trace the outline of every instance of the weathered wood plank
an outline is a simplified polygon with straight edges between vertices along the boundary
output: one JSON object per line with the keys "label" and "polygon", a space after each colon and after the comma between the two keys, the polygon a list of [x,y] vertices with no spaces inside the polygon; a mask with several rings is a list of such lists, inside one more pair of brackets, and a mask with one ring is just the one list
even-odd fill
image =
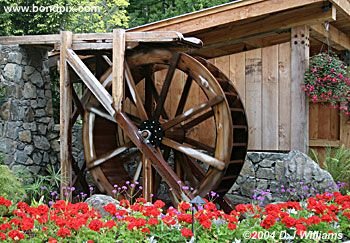
{"label": "weathered wood plank", "polygon": [[310,139],[310,147],[338,147],[340,146],[340,142],[339,140],[335,140],[331,141],[333,140],[321,139]]}
{"label": "weathered wood plank", "polygon": [[279,109],[278,107],[279,113],[279,127],[278,136],[279,150],[290,150],[290,135],[291,137],[290,117],[291,91],[291,57],[290,58],[291,53],[290,42],[279,44],[279,55],[278,59],[279,77],[279,95],[278,93],[279,101]]}
{"label": "weathered wood plank", "polygon": [[113,29],[113,45],[112,68],[112,88],[113,106],[116,112],[120,112],[122,108],[122,102],[124,95],[124,71],[125,49],[125,30],[121,29]]}
{"label": "weathered wood plank", "polygon": [[339,137],[340,131],[339,133],[340,123],[340,118],[339,111],[331,108],[330,113],[330,140],[337,140],[341,137]]}
{"label": "weathered wood plank", "polygon": [[230,74],[230,56],[228,55],[226,56],[224,56],[216,58],[216,66],[220,67],[220,71],[222,71],[228,78]]}
{"label": "weathered wood plank", "polygon": [[291,43],[291,110],[291,149],[299,150],[303,152],[307,152],[308,146],[308,102],[306,102],[306,98],[305,93],[301,88],[304,82],[304,72],[308,66],[309,54],[309,28],[306,26],[301,26],[292,28],[291,35],[292,40]]}
{"label": "weathered wood plank", "polygon": [[330,109],[331,109],[328,105],[322,104],[318,104],[319,106],[318,121],[319,119],[318,128],[318,137],[316,138],[323,139],[330,139],[330,130],[331,124],[330,117],[331,113]]}
{"label": "weathered wood plank", "polygon": [[278,143],[279,139],[278,132],[279,105],[278,103],[279,99],[278,74],[278,44],[270,47],[266,47],[262,49],[262,129],[262,150],[278,150]]}
{"label": "weathered wood plank", "polygon": [[239,96],[244,106],[246,95],[245,97],[246,87],[246,72],[245,68],[246,62],[245,52],[241,52],[243,53],[239,53],[232,55],[230,55],[230,64],[229,77],[232,82],[233,80],[233,83],[239,94]]}
{"label": "weathered wood plank", "polygon": [[350,127],[349,118],[346,116],[342,114],[340,116],[340,143],[346,145],[344,146],[349,147],[350,145]]}
{"label": "weathered wood plank", "polygon": [[333,47],[339,50],[349,50],[350,48],[350,37],[333,26],[329,24],[329,30],[327,31],[324,25],[325,24],[318,24],[316,25],[311,25],[310,27],[312,31],[310,32],[311,36],[324,43],[327,44],[327,37],[332,47]]}
{"label": "weathered wood plank", "polygon": [[247,115],[249,127],[249,140],[248,149],[255,150],[262,150],[262,113],[261,109],[262,95],[261,88],[262,90],[262,68],[261,49],[257,49],[250,51],[246,52],[245,68],[246,78],[246,94],[245,103],[247,111]]}
{"label": "weathered wood plank", "polygon": [[72,127],[71,117],[72,109],[72,84],[69,79],[69,71],[66,59],[67,57],[67,48],[71,47],[72,41],[72,33],[67,31],[62,31],[60,35],[61,44],[62,42],[60,53],[60,119],[60,151],[61,173],[61,186],[60,190],[62,199],[64,196],[65,188],[71,186],[72,180],[72,135],[71,131]]}
{"label": "weathered wood plank", "polygon": [[309,106],[309,134],[310,140],[314,139],[318,139],[318,127],[319,127],[318,123],[323,121],[319,121],[319,104],[317,103],[310,103]]}

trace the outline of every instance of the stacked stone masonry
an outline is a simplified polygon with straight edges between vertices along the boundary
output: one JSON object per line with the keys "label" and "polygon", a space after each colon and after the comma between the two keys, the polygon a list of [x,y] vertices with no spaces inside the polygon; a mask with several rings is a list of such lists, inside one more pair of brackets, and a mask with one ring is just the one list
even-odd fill
{"label": "stacked stone masonry", "polygon": [[49,164],[58,165],[59,141],[58,143],[59,130],[54,125],[54,121],[52,117],[52,98],[48,62],[47,51],[43,49],[27,48],[18,45],[8,46],[0,46],[0,87],[3,92],[2,96],[0,112],[0,152],[5,154],[5,164],[9,165],[11,169],[17,172],[26,173],[30,176],[45,173],[46,169]]}

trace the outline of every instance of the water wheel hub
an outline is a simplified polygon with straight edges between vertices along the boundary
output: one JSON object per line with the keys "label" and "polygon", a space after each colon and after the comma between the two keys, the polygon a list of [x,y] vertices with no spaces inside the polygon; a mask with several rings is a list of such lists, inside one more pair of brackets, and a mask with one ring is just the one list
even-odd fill
{"label": "water wheel hub", "polygon": [[160,146],[164,133],[163,135],[163,130],[159,121],[153,120],[146,120],[142,122],[139,127],[139,133],[142,137],[146,143],[150,143],[151,145],[155,147],[159,147]]}

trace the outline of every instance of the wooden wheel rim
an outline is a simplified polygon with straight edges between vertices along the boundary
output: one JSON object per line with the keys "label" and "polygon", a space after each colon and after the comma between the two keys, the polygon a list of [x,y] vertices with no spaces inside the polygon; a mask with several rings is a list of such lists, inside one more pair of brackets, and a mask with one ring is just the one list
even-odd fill
{"label": "wooden wheel rim", "polygon": [[[232,138],[232,122],[230,110],[224,93],[214,76],[198,61],[186,54],[180,53],[176,69],[180,70],[193,78],[193,79],[209,99],[219,96],[223,98],[223,101],[212,108],[216,132],[215,148],[214,157],[226,164],[230,161]],[[127,62],[133,72],[140,66],[153,65],[169,65],[171,59],[175,53],[168,50],[154,49],[149,51],[142,51],[133,53],[127,57]],[[96,154],[94,140],[94,128],[96,120],[101,119],[92,112],[88,111],[85,113],[83,129],[85,157],[88,169],[94,160],[101,155]],[[219,170],[210,166],[195,193],[204,196],[211,190],[215,189],[218,185],[224,173],[224,170]],[[113,185],[106,176],[102,167],[97,166],[90,170],[100,190],[112,195]],[[91,104],[96,104],[96,100],[91,100]],[[142,74],[141,77],[136,78],[135,82],[142,78]],[[138,75],[133,73],[134,76]]]}

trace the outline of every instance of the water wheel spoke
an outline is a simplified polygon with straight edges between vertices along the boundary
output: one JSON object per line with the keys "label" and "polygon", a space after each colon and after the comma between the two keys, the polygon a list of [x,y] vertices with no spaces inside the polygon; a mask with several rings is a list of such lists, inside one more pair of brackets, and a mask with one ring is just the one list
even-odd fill
{"label": "water wheel spoke", "polygon": [[151,201],[153,192],[153,181],[152,164],[150,160],[144,155],[142,156],[143,178],[143,196],[147,201]]}
{"label": "water wheel spoke", "polygon": [[214,113],[212,109],[211,109],[202,114],[190,121],[184,124],[182,127],[185,130],[187,130],[196,126],[201,123],[205,121],[214,115]]}
{"label": "water wheel spoke", "polygon": [[186,103],[190,90],[191,86],[193,82],[193,80],[191,76],[188,76],[185,83],[182,94],[181,95],[177,108],[175,115],[176,116],[180,115],[183,111],[185,107]]}
{"label": "water wheel spoke", "polygon": [[76,108],[78,112],[81,116],[82,117],[84,113],[84,107],[76,92],[74,88],[72,88],[72,94],[73,100],[75,107]]}
{"label": "water wheel spoke", "polygon": [[[174,156],[175,158],[176,171],[180,178],[184,177],[184,180],[188,180],[191,186],[191,187],[196,188],[200,180],[198,180],[198,179],[192,171],[192,167],[188,162],[188,157],[179,152],[176,151]],[[204,177],[205,172],[203,171],[204,174],[203,175]]]}
{"label": "water wheel spoke", "polygon": [[163,144],[174,149],[187,155],[191,157],[199,160],[219,170],[224,170],[225,168],[225,163],[211,156],[190,147],[184,144],[181,144],[175,141],[168,138],[164,137],[162,141]]}
{"label": "water wheel spoke", "polygon": [[141,124],[142,120],[138,117],[134,115],[129,113],[125,113],[134,123],[134,124],[138,125]]}
{"label": "water wheel spoke", "polygon": [[94,160],[89,163],[88,168],[90,171],[93,167],[94,168],[101,165],[107,161],[121,154],[131,147],[132,147],[133,144],[130,142],[129,142],[123,146],[117,148],[105,154]]}
{"label": "water wheel spoke", "polygon": [[142,165],[143,165],[142,161],[139,161],[136,171],[133,178],[133,182],[135,182],[139,181],[142,169]]}
{"label": "water wheel spoke", "polygon": [[[157,90],[154,84],[154,82],[153,82],[149,85],[151,85],[151,89],[152,95],[153,95],[155,100],[158,100],[159,99],[159,95]],[[166,111],[164,110],[166,109],[162,109],[161,114],[163,118],[164,119],[168,120],[169,118],[169,117]]]}
{"label": "water wheel spoke", "polygon": [[[100,79],[99,80],[101,84],[102,82],[103,87],[108,88],[111,83],[112,79],[112,68],[110,67],[102,74]],[[86,89],[83,94],[81,100],[83,107],[87,104],[92,94],[89,89]],[[74,124],[79,115],[79,111],[77,107],[76,109],[74,109],[72,116],[72,121]]]}
{"label": "water wheel spoke", "polygon": [[190,193],[182,193],[180,186],[178,183],[180,180],[176,174],[164,159],[160,152],[155,149],[150,145],[145,143],[138,133],[138,129],[133,123],[126,115],[126,114],[121,112],[116,114],[116,119],[118,123],[123,130],[128,136],[132,142],[136,145],[146,158],[153,162],[151,163],[155,169],[160,175],[163,179],[168,185],[168,186],[172,188],[177,197],[187,201],[194,196]]}
{"label": "water wheel spoke", "polygon": [[224,98],[221,96],[215,96],[215,97],[209,100],[208,101],[197,106],[192,108],[177,116],[173,119],[168,121],[163,124],[163,130],[166,130],[171,128],[179,124],[208,109],[224,101]]}
{"label": "water wheel spoke", "polygon": [[210,146],[200,142],[191,138],[185,137],[184,142],[185,143],[190,145],[196,148],[207,151],[210,153],[212,153],[216,150],[214,148]]}
{"label": "water wheel spoke", "polygon": [[170,86],[172,80],[175,73],[180,56],[180,54],[176,53],[175,53],[172,58],[170,62],[170,65],[163,84],[160,95],[159,96],[154,114],[153,119],[158,120],[164,107],[164,105]]}
{"label": "water wheel spoke", "polygon": [[98,108],[94,107],[87,107],[87,110],[103,118],[112,122],[116,123],[116,120],[109,114]]}
{"label": "water wheel spoke", "polygon": [[126,81],[128,85],[130,93],[138,111],[139,115],[142,120],[147,120],[148,118],[148,116],[143,105],[142,99],[141,98],[136,88],[136,86],[133,78],[129,67],[126,61],[125,63],[125,75]]}
{"label": "water wheel spoke", "polygon": [[150,71],[151,70],[147,69],[145,77],[145,109],[147,113],[148,117],[152,117],[153,109],[153,99],[152,84],[154,84],[154,80],[153,75]]}

